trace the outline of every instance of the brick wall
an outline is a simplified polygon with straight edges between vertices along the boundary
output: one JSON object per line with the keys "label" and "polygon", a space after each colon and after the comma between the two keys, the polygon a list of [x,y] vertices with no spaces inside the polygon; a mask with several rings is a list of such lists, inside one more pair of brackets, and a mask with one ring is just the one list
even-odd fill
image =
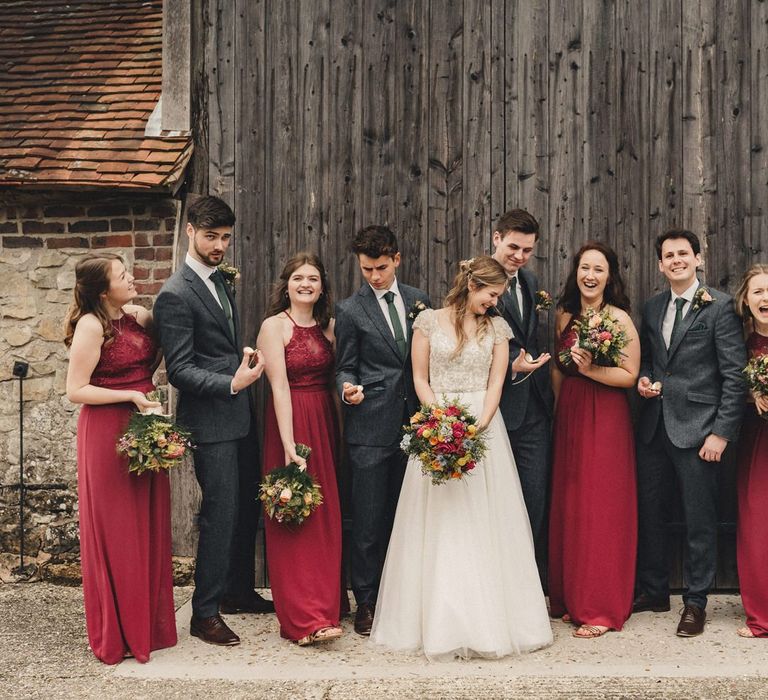
{"label": "brick wall", "polygon": [[45,575],[55,577],[57,572],[77,565],[79,554],[77,519],[75,438],[78,409],[64,396],[68,354],[63,344],[63,321],[72,297],[75,264],[87,252],[104,249],[122,254],[136,279],[139,303],[149,306],[172,270],[178,202],[167,195],[118,196],[89,193],[17,193],[0,191],[0,580],[18,562],[18,489],[19,456],[18,381],[12,378],[13,360],[24,359],[30,363],[29,377],[24,384],[24,466],[27,484],[25,549],[27,560],[40,566]]}

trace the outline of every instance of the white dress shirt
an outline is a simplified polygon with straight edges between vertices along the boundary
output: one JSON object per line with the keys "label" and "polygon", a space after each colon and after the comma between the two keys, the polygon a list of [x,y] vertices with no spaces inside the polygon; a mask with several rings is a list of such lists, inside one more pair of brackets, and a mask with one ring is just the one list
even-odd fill
{"label": "white dress shirt", "polygon": [[185,260],[186,264],[197,274],[209,290],[218,305],[223,308],[214,283],[210,278],[213,273],[216,272],[217,268],[209,266],[197,260],[187,252]]}
{"label": "white dress shirt", "polygon": [[517,272],[515,274],[510,276],[507,280],[511,283],[512,278],[516,280],[515,291],[516,298],[518,306],[520,313],[521,320],[524,324],[524,308],[523,295],[521,287],[521,280]]}
{"label": "white dress shirt", "polygon": [[666,347],[669,348],[676,312],[675,300],[679,298],[684,298],[687,302],[683,305],[682,312],[683,319],[689,311],[694,296],[699,286],[699,281],[697,278],[690,287],[684,291],[681,295],[677,295],[673,290],[671,296],[662,324],[662,334]]}
{"label": "white dress shirt", "polygon": [[404,337],[407,343],[408,337],[408,333],[406,321],[406,311],[403,299],[398,287],[397,279],[395,278],[391,286],[388,290],[378,290],[372,287],[371,288],[377,299],[387,324],[394,338],[395,334],[390,317],[387,301],[384,297],[387,292],[391,291],[395,295],[393,301],[399,317]]}

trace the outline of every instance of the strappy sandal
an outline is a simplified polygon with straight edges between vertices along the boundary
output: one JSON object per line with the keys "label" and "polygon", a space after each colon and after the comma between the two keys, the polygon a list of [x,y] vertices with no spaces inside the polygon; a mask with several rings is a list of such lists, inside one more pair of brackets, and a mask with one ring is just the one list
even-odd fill
{"label": "strappy sandal", "polygon": [[753,632],[747,627],[742,627],[737,630],[738,637],[746,638],[756,638]]}
{"label": "strappy sandal", "polygon": [[340,638],[343,634],[343,631],[341,627],[323,627],[310,634],[295,641],[298,646],[306,646],[321,642],[329,641]]}
{"label": "strappy sandal", "polygon": [[590,639],[600,637],[610,630],[608,627],[583,624],[571,634],[575,637],[585,639]]}

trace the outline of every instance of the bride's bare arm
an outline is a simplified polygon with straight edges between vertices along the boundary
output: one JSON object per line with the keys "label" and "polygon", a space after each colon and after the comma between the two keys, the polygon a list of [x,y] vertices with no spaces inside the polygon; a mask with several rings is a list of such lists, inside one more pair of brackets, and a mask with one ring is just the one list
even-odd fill
{"label": "bride's bare arm", "polygon": [[497,410],[500,400],[503,385],[508,368],[509,350],[509,344],[505,342],[494,344],[488,384],[484,402],[482,414],[479,421],[479,427],[483,428],[487,427]]}
{"label": "bride's bare arm", "polygon": [[429,384],[429,360],[430,346],[429,339],[421,329],[415,329],[412,341],[411,357],[414,383],[414,387],[420,402],[427,405],[435,403],[435,396]]}

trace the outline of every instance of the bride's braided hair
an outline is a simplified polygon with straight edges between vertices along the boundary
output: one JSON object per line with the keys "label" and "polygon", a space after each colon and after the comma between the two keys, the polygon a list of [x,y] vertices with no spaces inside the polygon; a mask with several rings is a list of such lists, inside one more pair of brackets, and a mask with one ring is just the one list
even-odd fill
{"label": "bride's braided hair", "polygon": [[[502,265],[492,257],[484,255],[461,261],[459,265],[459,271],[454,280],[453,286],[445,298],[445,306],[452,307],[454,318],[454,328],[458,342],[453,357],[459,355],[467,341],[467,336],[462,323],[467,312],[469,291],[493,285],[507,285],[507,275]],[[477,316],[478,327],[477,332],[478,341],[482,339],[490,328],[491,320],[487,314]]]}

